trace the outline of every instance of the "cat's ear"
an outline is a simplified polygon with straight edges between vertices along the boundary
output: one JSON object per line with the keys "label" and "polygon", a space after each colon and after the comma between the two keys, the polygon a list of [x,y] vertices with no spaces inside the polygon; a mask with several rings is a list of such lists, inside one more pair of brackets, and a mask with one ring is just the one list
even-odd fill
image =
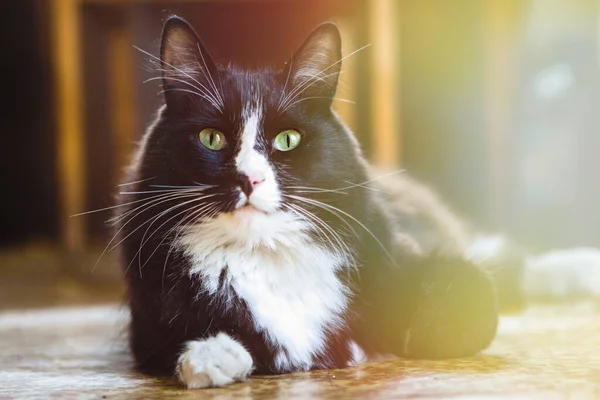
{"label": "cat's ear", "polygon": [[220,98],[216,93],[217,89],[213,78],[217,73],[215,64],[195,31],[188,22],[178,16],[172,16],[166,22],[163,29],[160,55],[163,85],[167,107],[171,103],[194,96],[198,99],[202,99],[215,103]]}
{"label": "cat's ear", "polygon": [[330,107],[336,92],[339,74],[341,69],[341,35],[336,25],[332,23],[324,23],[316,28],[307,38],[293,56],[284,72],[286,76],[291,76],[292,88],[297,88],[297,98],[306,97],[320,98]]}

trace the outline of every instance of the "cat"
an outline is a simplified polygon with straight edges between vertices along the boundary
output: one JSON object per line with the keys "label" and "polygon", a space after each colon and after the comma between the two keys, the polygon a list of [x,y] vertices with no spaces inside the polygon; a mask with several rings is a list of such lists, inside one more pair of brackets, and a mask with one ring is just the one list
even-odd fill
{"label": "cat", "polygon": [[469,356],[487,347],[494,338],[498,321],[497,297],[489,273],[465,257],[460,243],[444,246],[441,242],[458,240],[444,233],[426,251],[419,218],[392,203],[393,191],[379,190],[373,186],[381,180],[364,159],[356,139],[332,110],[342,61],[340,33],[335,25],[327,22],[314,30],[284,66],[250,70],[216,65],[192,27],[184,20],[174,15],[164,23],[159,61],[165,101],[156,118],[143,137],[127,171],[125,190],[120,196],[115,228],[120,241],[123,272],[127,284],[130,312],[130,346],[137,370],[154,375],[174,376],[189,389],[228,385],[254,374],[277,374],[316,369],[343,368],[385,354],[416,358],[443,358]]}

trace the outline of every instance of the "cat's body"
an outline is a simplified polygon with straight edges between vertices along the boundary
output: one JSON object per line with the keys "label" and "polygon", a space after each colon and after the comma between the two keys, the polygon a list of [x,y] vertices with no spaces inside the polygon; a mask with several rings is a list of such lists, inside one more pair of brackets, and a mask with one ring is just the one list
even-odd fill
{"label": "cat's body", "polygon": [[131,346],[138,368],[153,374],[175,374],[189,388],[224,385],[254,373],[281,373],[352,365],[370,356],[389,353],[412,357],[446,357],[470,355],[486,347],[494,336],[497,320],[495,293],[487,275],[462,257],[461,251],[450,252],[438,243],[425,253],[413,252],[398,243],[397,210],[385,206],[386,199],[367,186],[373,177],[352,134],[330,110],[340,68],[340,40],[338,30],[330,23],[315,30],[283,70],[251,71],[216,67],[186,22],[172,17],[164,28],[161,58],[166,104],[145,136],[130,170],[117,219],[118,232],[123,244],[123,264],[129,290],[131,313]]}

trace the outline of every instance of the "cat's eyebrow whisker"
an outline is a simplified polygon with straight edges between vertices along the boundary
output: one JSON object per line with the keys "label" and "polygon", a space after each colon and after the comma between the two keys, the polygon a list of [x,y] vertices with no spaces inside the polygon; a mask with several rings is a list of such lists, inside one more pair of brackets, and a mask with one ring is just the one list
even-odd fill
{"label": "cat's eyebrow whisker", "polygon": [[[212,105],[220,111],[223,111],[220,109],[225,107],[222,104],[222,100],[218,100],[205,85],[199,83],[200,87],[196,86],[189,82],[189,81],[171,76],[164,76],[155,77],[147,79],[142,83],[145,83],[156,80],[167,81],[171,80],[177,82],[184,84],[198,91],[198,93],[191,91],[194,93],[210,101]],[[166,72],[168,73],[172,71],[165,69],[157,69],[158,72]],[[163,91],[159,93],[165,93]],[[165,85],[160,85],[163,87]]]}
{"label": "cat's eyebrow whisker", "polygon": [[336,215],[332,210],[339,212],[346,216],[355,222],[365,230],[378,244],[384,253],[388,258],[392,264],[392,265],[397,266],[396,262],[387,249],[371,230],[356,218],[350,214],[336,207],[316,200],[310,199],[304,197],[292,195],[284,195],[283,196],[308,203],[319,207]]}
{"label": "cat's eyebrow whisker", "polygon": [[[295,99],[296,99],[298,94],[304,91],[304,87],[309,84],[315,83],[319,81],[322,81],[327,78],[331,76],[335,76],[338,72],[334,72],[332,73],[323,75],[317,78],[316,76],[310,77],[293,87],[291,91],[285,97],[281,105],[277,109],[278,112],[282,112],[282,109],[288,109],[287,105]],[[341,70],[339,73],[344,73]]]}
{"label": "cat's eyebrow whisker", "polygon": [[[161,90],[158,94],[162,94],[172,92],[177,92],[189,93],[197,96],[208,101],[214,108],[218,111],[222,113],[221,107],[219,106],[214,98],[205,92],[197,91],[197,89],[192,90],[192,89],[179,88],[175,87],[176,88],[169,88]],[[173,80],[180,81],[173,78],[165,77],[164,80]],[[160,85],[163,87],[164,89],[164,85]]]}
{"label": "cat's eyebrow whisker", "polygon": [[162,67],[163,64],[171,68],[182,75],[187,77],[202,87],[204,87],[204,85],[192,76],[183,70],[178,68],[173,65],[150,53],[144,50],[139,47],[134,45],[133,47],[137,50],[157,61],[157,65],[161,66],[158,70],[161,72],[171,72],[163,68]]}
{"label": "cat's eyebrow whisker", "polygon": [[[313,77],[309,78],[305,81],[295,87],[285,99],[282,105],[282,109],[279,108],[276,110],[280,113],[289,108],[288,106],[290,102],[294,101],[296,99],[306,90],[313,85],[331,76],[334,76],[338,74],[337,71],[333,73],[327,74],[320,77]],[[339,73],[344,73],[341,70]]]}
{"label": "cat's eyebrow whisker", "polygon": [[204,56],[201,50],[200,45],[199,43],[196,43],[200,56],[201,56],[204,67],[203,72],[205,76],[209,81],[209,82],[212,86],[215,95],[219,98],[221,106],[224,108],[224,102],[220,92],[218,90],[208,67],[205,60]]}
{"label": "cat's eyebrow whisker", "polygon": [[278,111],[282,105],[282,103],[283,99],[286,94],[285,92],[290,78],[293,65],[293,57],[291,57],[290,60],[290,64],[288,68],[288,72],[286,80],[283,88],[281,94],[278,104],[277,109]]}
{"label": "cat's eyebrow whisker", "polygon": [[172,89],[166,89],[159,92],[159,94],[162,94],[170,92],[180,92],[193,94],[205,99],[213,105],[217,110],[218,111],[222,113],[223,112],[221,108],[217,106],[217,104],[212,100],[208,97],[192,90],[179,88],[174,88]]}
{"label": "cat's eyebrow whisker", "polygon": [[[294,97],[291,97],[294,91],[296,91],[301,88],[308,83],[312,81],[311,85],[315,83],[315,78],[322,79],[324,78],[319,76],[323,73],[346,59],[367,48],[371,46],[371,44],[367,44],[345,56],[330,65],[317,73],[311,78],[305,81],[300,85],[299,85],[286,96],[286,103],[290,98],[293,100],[298,95],[294,95]],[[306,88],[301,90],[304,91]]]}
{"label": "cat's eyebrow whisker", "polygon": [[355,104],[357,103],[351,100],[336,97],[330,98],[331,97],[317,96],[312,96],[308,97],[305,97],[295,101],[287,106],[279,112],[281,113],[285,112],[285,111],[294,106],[304,101],[310,100],[313,99],[331,99],[335,101],[345,102],[346,103],[351,104]]}
{"label": "cat's eyebrow whisker", "polygon": [[315,83],[320,81],[324,82],[326,78],[337,75],[338,73],[342,73],[342,71],[336,71],[331,73],[325,74],[323,70],[311,76],[303,79],[302,81],[292,88],[292,90],[285,96],[283,104],[286,104],[289,100],[294,98],[298,92],[302,91],[308,84]]}
{"label": "cat's eyebrow whisker", "polygon": [[[186,72],[176,67],[169,63],[168,63],[156,56],[136,46],[133,46],[134,48],[143,53],[157,60],[162,64],[166,65],[178,72],[187,77],[202,87],[204,86],[203,84]],[[222,112],[223,112],[224,104],[223,107],[218,107],[218,101],[216,102],[217,106],[217,109]]]}
{"label": "cat's eyebrow whisker", "polygon": [[[191,91],[195,94],[208,100],[214,106],[218,109],[219,108],[218,101],[210,92],[204,85],[200,84],[201,88],[195,85],[186,80],[170,76],[161,76],[157,77],[152,77],[142,82],[146,83],[157,80],[166,81],[173,81],[184,84],[198,91],[198,92]],[[167,70],[160,70],[166,72],[170,72]],[[158,93],[164,93],[164,89],[163,91]]]}
{"label": "cat's eyebrow whisker", "polygon": [[163,68],[162,67],[163,64],[169,67],[187,77],[199,85],[204,87],[204,85],[192,76],[183,70],[178,68],[171,64],[163,60],[159,57],[152,54],[144,50],[139,47],[134,45],[133,47],[137,50],[157,61],[157,65],[161,67],[159,68],[157,69],[161,72],[171,72]]}

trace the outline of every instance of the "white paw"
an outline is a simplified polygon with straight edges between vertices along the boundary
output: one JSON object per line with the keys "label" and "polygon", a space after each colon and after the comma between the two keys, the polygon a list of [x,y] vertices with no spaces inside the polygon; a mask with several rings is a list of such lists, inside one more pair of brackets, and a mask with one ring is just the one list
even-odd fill
{"label": "white paw", "polygon": [[249,353],[242,345],[225,333],[219,333],[218,335],[207,339],[187,342],[185,350],[179,358],[176,371],[178,379],[189,389],[224,386],[237,381],[245,380],[253,369],[253,362]]}

